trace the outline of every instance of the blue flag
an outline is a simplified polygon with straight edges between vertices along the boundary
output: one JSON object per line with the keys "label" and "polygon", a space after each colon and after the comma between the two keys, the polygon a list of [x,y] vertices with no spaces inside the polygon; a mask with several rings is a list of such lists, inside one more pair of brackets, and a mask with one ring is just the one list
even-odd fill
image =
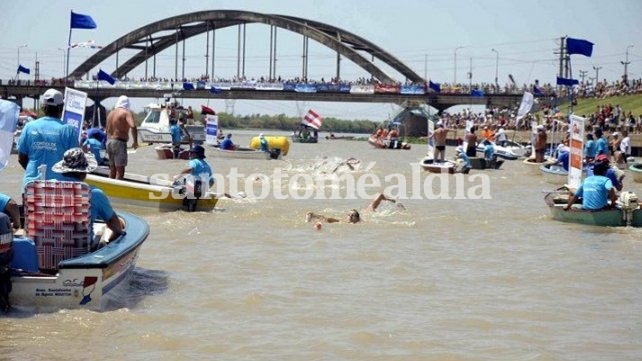
{"label": "blue flag", "polygon": [[210,91],[213,94],[217,94],[221,93],[221,89],[220,88],[212,87],[211,86]]}
{"label": "blue flag", "polygon": [[195,88],[193,83],[188,82],[184,82],[183,85],[183,89],[186,90],[194,90]]}
{"label": "blue flag", "polygon": [[20,64],[17,70],[17,74],[20,73],[30,74],[30,69],[25,67],[21,65]]}
{"label": "blue flag", "polygon": [[483,90],[475,89],[474,88],[471,92],[471,96],[478,97],[483,97],[484,95],[484,94]]}
{"label": "blue flag", "polygon": [[579,84],[579,81],[575,79],[573,79],[557,77],[557,83],[555,84],[560,85],[571,86]]}
{"label": "blue flag", "polygon": [[116,79],[106,72],[105,72],[101,69],[100,68],[97,77],[98,80],[102,80],[106,81],[112,85],[114,85],[116,81]]}
{"label": "blue flag", "polygon": [[543,95],[543,93],[540,88],[536,85],[533,85],[532,90],[534,95]]}
{"label": "blue flag", "polygon": [[440,93],[440,84],[438,83],[434,83],[431,81],[429,81],[429,89],[431,89],[438,93]]}
{"label": "blue flag", "polygon": [[594,43],[586,40],[569,38],[567,36],[566,43],[567,54],[571,55],[572,54],[577,54],[584,55],[588,57],[591,57]]}
{"label": "blue flag", "polygon": [[70,27],[71,29],[75,28],[80,29],[94,29],[98,27],[90,15],[77,14],[72,11],[71,14]]}

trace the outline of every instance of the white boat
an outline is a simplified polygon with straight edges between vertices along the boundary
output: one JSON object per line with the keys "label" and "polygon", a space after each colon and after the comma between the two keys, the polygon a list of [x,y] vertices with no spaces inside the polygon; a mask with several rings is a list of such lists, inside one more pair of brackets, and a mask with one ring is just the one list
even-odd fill
{"label": "white boat", "polygon": [[214,157],[236,159],[278,159],[280,156],[280,152],[275,152],[273,153],[269,152],[265,152],[257,149],[242,147],[238,147],[233,150],[225,150],[218,147],[212,147],[213,152],[210,152]]}
{"label": "white boat", "polygon": [[[146,106],[147,114],[140,126],[137,127],[139,139],[140,142],[149,143],[171,143],[172,139],[170,129],[168,109],[166,106],[153,103]],[[205,142],[205,125],[184,125],[189,133],[194,143],[201,144]],[[182,142],[188,144],[189,140],[185,137]],[[182,109],[175,110],[180,113]]]}
{"label": "white boat", "polygon": [[42,181],[28,185],[25,194],[25,226],[26,236],[14,236],[11,243],[12,257],[9,262],[11,289],[6,300],[12,307],[29,311],[48,311],[77,308],[100,310],[104,308],[114,293],[114,288],[126,282],[135,266],[141,246],[149,235],[149,226],[144,219],[129,213],[116,211],[124,225],[125,234],[105,244],[111,233],[104,223],[95,223],[93,229],[94,238],[90,238],[89,185],[78,182],[60,182]]}
{"label": "white boat", "polygon": [[448,160],[441,162],[435,162],[431,156],[426,156],[421,160],[420,165],[424,170],[432,173],[436,173],[453,174],[457,172],[461,172],[463,169],[463,163],[458,163]]}
{"label": "white boat", "polygon": [[538,167],[545,181],[552,184],[561,185],[568,183],[568,171],[563,168],[562,165],[552,162],[546,162],[548,163],[543,163]]}
{"label": "white boat", "polygon": [[[508,160],[515,160],[526,155],[527,148],[518,144],[513,142],[514,145],[508,145],[503,147],[491,141],[494,147],[495,153],[498,157]],[[483,153],[484,149],[484,145],[481,141],[477,146],[477,151]]]}

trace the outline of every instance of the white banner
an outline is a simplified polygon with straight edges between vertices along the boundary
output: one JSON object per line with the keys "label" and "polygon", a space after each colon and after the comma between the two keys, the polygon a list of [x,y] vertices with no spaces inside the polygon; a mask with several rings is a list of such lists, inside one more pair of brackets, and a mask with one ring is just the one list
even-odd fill
{"label": "white banner", "polygon": [[524,92],[522,100],[520,106],[518,110],[516,119],[519,120],[527,114],[529,113],[532,108],[534,102],[534,98],[532,94],[528,92]]}
{"label": "white banner", "polygon": [[71,88],[65,88],[64,101],[65,102],[62,117],[62,121],[73,126],[76,130],[79,141],[82,134],[82,128],[83,124],[87,98],[87,93]]}
{"label": "white banner", "polygon": [[577,188],[580,184],[582,179],[583,159],[583,148],[584,130],[585,118],[573,115],[570,115],[570,140],[569,144],[570,150],[569,161],[568,184],[570,188]]}
{"label": "white banner", "polygon": [[216,115],[206,114],[206,126],[205,143],[208,145],[217,145],[218,127],[218,116]]}

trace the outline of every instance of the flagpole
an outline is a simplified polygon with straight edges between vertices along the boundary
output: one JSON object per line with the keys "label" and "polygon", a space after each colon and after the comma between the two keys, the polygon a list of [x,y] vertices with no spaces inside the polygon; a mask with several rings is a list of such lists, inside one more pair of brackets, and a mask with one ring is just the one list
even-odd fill
{"label": "flagpole", "polygon": [[67,50],[66,65],[65,84],[66,86],[69,73],[69,69],[70,51],[71,39],[72,33],[72,29],[70,25]]}

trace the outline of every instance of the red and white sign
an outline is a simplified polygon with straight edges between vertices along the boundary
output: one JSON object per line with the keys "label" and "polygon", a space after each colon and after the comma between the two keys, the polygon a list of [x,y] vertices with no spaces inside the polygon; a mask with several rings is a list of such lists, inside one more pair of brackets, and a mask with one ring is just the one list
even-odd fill
{"label": "red and white sign", "polygon": [[311,127],[318,130],[322,125],[323,121],[323,118],[311,109],[310,109],[306,115],[305,115],[303,120],[301,124],[303,124]]}

